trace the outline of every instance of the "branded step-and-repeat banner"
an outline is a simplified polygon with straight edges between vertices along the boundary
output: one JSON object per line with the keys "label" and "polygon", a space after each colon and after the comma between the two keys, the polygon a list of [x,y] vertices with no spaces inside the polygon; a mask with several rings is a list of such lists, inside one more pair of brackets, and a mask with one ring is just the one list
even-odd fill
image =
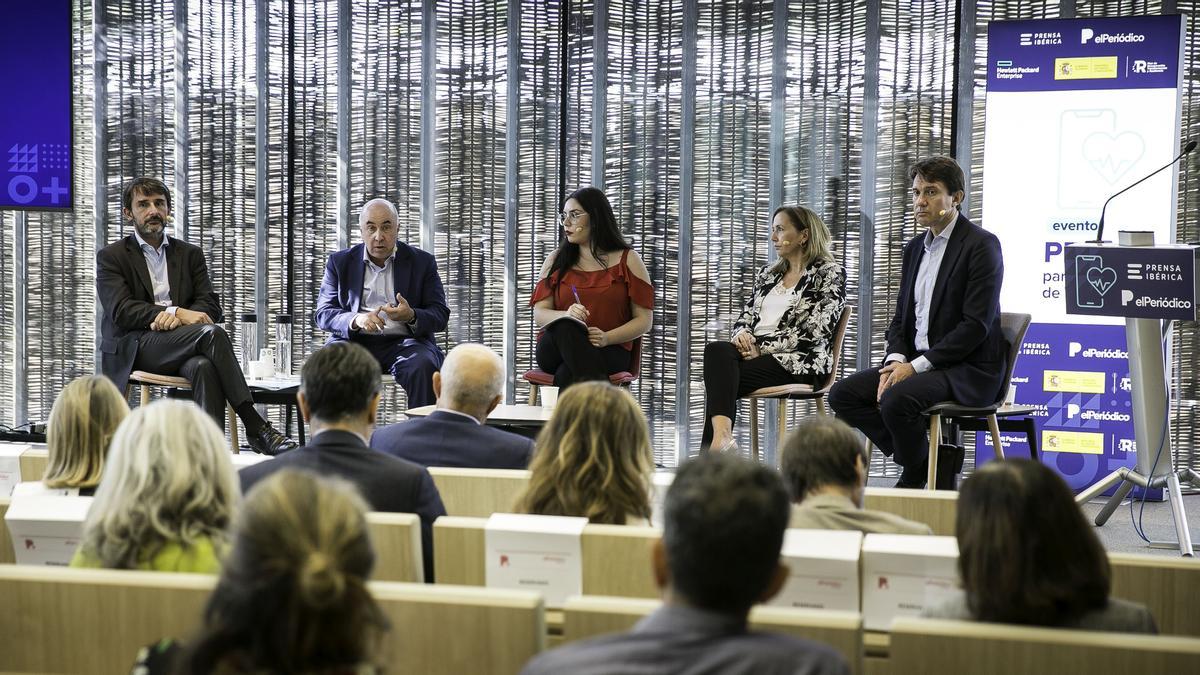
{"label": "branded step-and-repeat banner", "polygon": [[[1045,463],[1055,468],[1075,490],[1086,487],[1121,466],[1135,466],[1136,460],[1124,322],[1117,318],[1073,316],[1064,313],[1064,243],[1094,239],[1103,203],[1109,196],[1171,160],[1178,153],[1181,105],[1182,16],[1164,16],[999,22],[989,24],[982,224],[1001,239],[1005,265],[1001,309],[1031,313],[1033,319],[1014,373],[1015,402],[1038,407],[1039,446]],[[1174,242],[1178,171],[1172,168],[1112,201],[1105,217],[1105,239],[1114,240],[1119,229],[1154,231],[1156,243]],[[1004,447],[1023,455],[1027,450],[1022,434],[1004,433]],[[994,456],[988,434],[979,434],[976,447],[979,463]]]}

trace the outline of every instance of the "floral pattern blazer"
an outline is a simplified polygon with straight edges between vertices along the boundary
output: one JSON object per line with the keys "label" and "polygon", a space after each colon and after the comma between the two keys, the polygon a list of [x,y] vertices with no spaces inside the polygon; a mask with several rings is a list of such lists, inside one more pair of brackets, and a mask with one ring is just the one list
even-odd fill
{"label": "floral pattern blazer", "polygon": [[[833,366],[832,339],[845,304],[845,270],[839,263],[818,258],[809,264],[790,307],[782,315],[775,331],[768,335],[755,338],[761,353],[773,355],[784,368],[795,376],[814,375],[819,378],[828,375]],[[734,334],[744,331],[754,332],[759,322],[763,300],[783,277],[783,272],[771,272],[771,265],[766,265],[757,273],[753,291],[747,299],[742,312],[734,325]]]}

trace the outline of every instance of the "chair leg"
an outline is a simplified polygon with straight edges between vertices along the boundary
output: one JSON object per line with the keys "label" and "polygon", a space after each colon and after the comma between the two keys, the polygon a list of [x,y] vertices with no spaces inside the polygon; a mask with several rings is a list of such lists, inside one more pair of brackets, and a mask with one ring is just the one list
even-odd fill
{"label": "chair leg", "polygon": [[758,412],[757,399],[751,397],[750,400],[751,443],[751,451],[756,462],[759,460],[759,442],[758,419]]}
{"label": "chair leg", "polygon": [[140,406],[147,406],[150,401],[150,387],[143,383],[140,387]]}
{"label": "chair leg", "polygon": [[994,453],[996,458],[1001,460],[1005,459],[1004,451],[997,418],[995,414],[987,416],[988,424],[994,448]]}
{"label": "chair leg", "polygon": [[232,406],[227,404],[227,415],[230,425],[230,432],[232,451],[235,455],[240,453],[240,444],[238,426],[238,418],[235,411]]}
{"label": "chair leg", "polygon": [[788,427],[788,413],[791,412],[788,399],[782,398],[778,400],[777,417],[777,437],[779,446],[781,448],[785,439]]}
{"label": "chair leg", "polygon": [[936,490],[936,480],[938,449],[941,437],[941,416],[935,413],[930,416],[929,445],[927,483],[927,490]]}
{"label": "chair leg", "polygon": [[539,386],[534,383],[530,383],[529,405],[534,406],[538,406],[539,396]]}
{"label": "chair leg", "polygon": [[816,404],[817,412],[819,416],[826,416],[828,415],[826,403],[823,395],[821,395],[816,398]]}

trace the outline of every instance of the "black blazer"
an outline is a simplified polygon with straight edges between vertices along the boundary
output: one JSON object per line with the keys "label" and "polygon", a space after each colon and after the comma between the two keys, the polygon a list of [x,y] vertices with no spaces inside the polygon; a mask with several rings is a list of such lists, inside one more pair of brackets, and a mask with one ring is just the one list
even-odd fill
{"label": "black blazer", "polygon": [[[928,327],[929,349],[923,354],[937,370],[946,371],[955,400],[969,407],[993,404],[999,395],[1007,362],[1007,346],[1001,333],[999,298],[1003,277],[1001,246],[996,236],[974,224],[960,213],[946,247],[933,290]],[[924,253],[923,232],[906,244],[902,266],[902,282],[894,315],[886,334],[888,354],[901,353],[910,361],[918,355],[915,346],[915,286],[918,269]]]}
{"label": "black blazer", "polygon": [[435,411],[428,416],[382,427],[375,431],[371,439],[371,447],[423,466],[478,468],[523,469],[527,467],[533,448],[533,440],[497,428],[478,424],[461,415],[443,411]]}
{"label": "black blazer", "polygon": [[356,434],[338,430],[320,431],[307,445],[274,458],[243,468],[239,473],[242,491],[246,494],[256,483],[277,471],[288,467],[308,470],[323,476],[337,476],[353,482],[373,511],[415,513],[420,517],[426,582],[433,580],[432,526],[435,519],[447,513],[438,492],[427,470],[411,463],[371,449]]}
{"label": "black blazer", "polygon": [[[153,286],[147,263],[135,237],[131,234],[97,252],[97,294],[103,310],[100,343],[102,372],[123,391],[136,358],[139,334],[149,329],[151,322],[163,308],[154,303]],[[217,324],[223,321],[219,299],[213,288],[201,248],[169,236],[166,253],[170,299],[173,305],[205,313]]]}

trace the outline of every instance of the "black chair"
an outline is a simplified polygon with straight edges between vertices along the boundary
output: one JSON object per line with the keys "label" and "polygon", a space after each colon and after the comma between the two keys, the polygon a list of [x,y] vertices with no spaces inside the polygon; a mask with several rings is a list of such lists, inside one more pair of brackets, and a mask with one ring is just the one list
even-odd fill
{"label": "black chair", "polygon": [[[990,432],[996,457],[1004,460],[1004,453],[1000,435],[999,417],[1028,415],[1035,409],[1025,406],[1005,406],[1016,361],[1031,320],[1031,314],[1001,312],[1001,328],[1003,336],[1009,347],[1008,361],[1004,379],[1004,385],[995,403],[984,407],[966,407],[955,401],[943,401],[928,408],[922,413],[929,416],[929,440],[928,472],[926,489],[932,490],[936,488],[938,449],[941,441],[943,419],[949,424],[956,424],[959,429],[982,429],[984,423]],[[1020,428],[1027,434],[1033,458],[1037,459],[1036,436],[1031,419],[1027,418]]]}

